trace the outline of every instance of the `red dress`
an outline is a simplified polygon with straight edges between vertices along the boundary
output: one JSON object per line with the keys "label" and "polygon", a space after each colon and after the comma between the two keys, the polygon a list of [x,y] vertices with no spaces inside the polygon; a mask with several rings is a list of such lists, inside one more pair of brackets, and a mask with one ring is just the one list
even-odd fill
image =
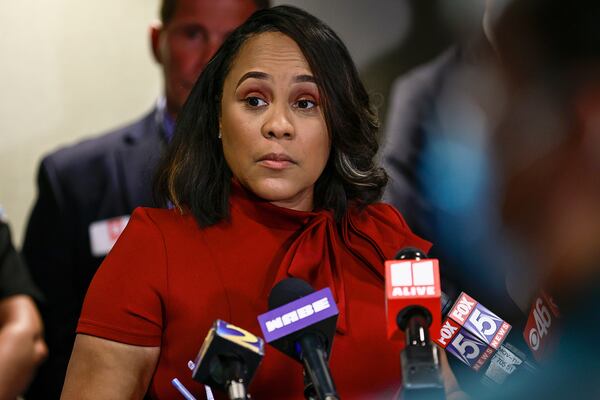
{"label": "red dress", "polygon": [[[156,399],[177,399],[183,397],[171,386],[171,380],[176,377],[199,399],[205,399],[203,386],[191,379],[188,361],[193,360],[214,320],[221,319],[261,336],[256,316],[268,311],[267,300],[271,288],[280,280],[289,276],[305,279],[317,290],[327,286],[333,291],[340,313],[330,361],[331,372],[342,399],[389,397],[399,388],[401,379],[399,354],[403,344],[387,341],[385,323],[383,263],[404,246],[414,246],[427,251],[431,244],[413,235],[395,208],[385,204],[370,205],[361,211],[351,208],[340,224],[336,224],[330,211],[302,212],[281,208],[259,199],[234,184],[231,190],[231,219],[200,230],[190,214],[181,215],[177,211],[139,208],[134,212],[126,229],[95,275],[86,297],[77,332],[133,345],[162,347],[149,393]],[[249,389],[254,399],[303,399],[302,366],[267,345],[266,355]]]}

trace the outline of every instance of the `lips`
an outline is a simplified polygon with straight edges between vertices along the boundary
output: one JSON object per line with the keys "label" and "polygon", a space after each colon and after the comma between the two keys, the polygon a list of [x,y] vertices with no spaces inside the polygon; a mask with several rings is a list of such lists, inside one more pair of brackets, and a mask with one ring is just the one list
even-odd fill
{"label": "lips", "polygon": [[286,154],[282,153],[269,153],[259,158],[259,161],[263,161],[267,160],[272,161],[285,161],[295,163],[293,159]]}
{"label": "lips", "polygon": [[277,170],[284,169],[296,164],[296,161],[286,154],[282,153],[270,153],[260,157],[258,160],[258,163],[263,166],[268,168]]}

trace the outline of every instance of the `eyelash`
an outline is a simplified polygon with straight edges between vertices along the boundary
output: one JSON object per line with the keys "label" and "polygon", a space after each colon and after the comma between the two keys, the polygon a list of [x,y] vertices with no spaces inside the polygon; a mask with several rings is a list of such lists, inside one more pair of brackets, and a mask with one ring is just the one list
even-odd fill
{"label": "eyelash", "polygon": [[[257,96],[249,96],[243,100],[248,108],[255,109],[266,106],[267,102],[261,98]],[[309,111],[317,107],[318,105],[316,101],[307,99],[300,99],[295,102],[294,103],[293,107],[305,111]],[[299,103],[309,103],[313,105],[309,107],[299,107]],[[265,104],[259,104],[253,105],[249,102],[256,101],[264,103]]]}
{"label": "eyelash", "polygon": [[[319,105],[315,102],[317,101],[306,99],[299,99],[294,103],[296,108],[303,110],[307,110],[307,111],[317,107]],[[298,107],[298,104],[302,102],[310,103],[313,105],[310,107]]]}
{"label": "eyelash", "polygon": [[[261,98],[256,96],[249,96],[244,99],[245,104],[250,108],[256,108],[263,107],[268,104],[267,103],[267,102]],[[249,102],[253,100],[257,100],[264,103],[263,105],[253,105]]]}

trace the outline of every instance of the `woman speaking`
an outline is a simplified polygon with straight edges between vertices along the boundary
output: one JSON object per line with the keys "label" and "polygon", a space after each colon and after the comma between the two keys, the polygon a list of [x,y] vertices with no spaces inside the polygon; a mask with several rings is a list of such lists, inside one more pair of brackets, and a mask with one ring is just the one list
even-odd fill
{"label": "woman speaking", "polygon": [[[331,288],[339,310],[336,334],[329,364],[341,399],[391,395],[400,388],[400,344],[386,340],[383,265],[403,246],[413,246],[428,250],[429,244],[412,234],[397,210],[377,202],[388,177],[373,161],[378,149],[376,119],[348,51],[334,32],[315,17],[295,8],[282,6],[257,12],[229,36],[199,78],[181,114],[174,139],[157,174],[156,192],[173,206],[169,209],[137,208],[120,239],[98,271],[87,294],[63,392],[63,399],[143,398],[172,399],[181,398],[170,382],[177,377],[192,393],[203,398],[204,386],[193,381],[187,363],[194,358],[214,320],[218,318],[260,335],[257,316],[267,311],[267,297],[275,284],[288,276],[304,279],[316,289]],[[249,390],[256,399],[301,399],[303,395],[302,366],[270,347]]]}

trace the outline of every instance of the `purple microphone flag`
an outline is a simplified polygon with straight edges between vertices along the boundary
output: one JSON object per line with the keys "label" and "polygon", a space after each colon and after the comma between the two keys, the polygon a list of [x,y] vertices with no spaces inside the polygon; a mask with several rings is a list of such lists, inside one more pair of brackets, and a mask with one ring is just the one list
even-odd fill
{"label": "purple microphone flag", "polygon": [[338,310],[330,289],[325,288],[315,292],[258,316],[258,321],[266,342],[269,343],[289,334],[295,332],[338,314]]}

